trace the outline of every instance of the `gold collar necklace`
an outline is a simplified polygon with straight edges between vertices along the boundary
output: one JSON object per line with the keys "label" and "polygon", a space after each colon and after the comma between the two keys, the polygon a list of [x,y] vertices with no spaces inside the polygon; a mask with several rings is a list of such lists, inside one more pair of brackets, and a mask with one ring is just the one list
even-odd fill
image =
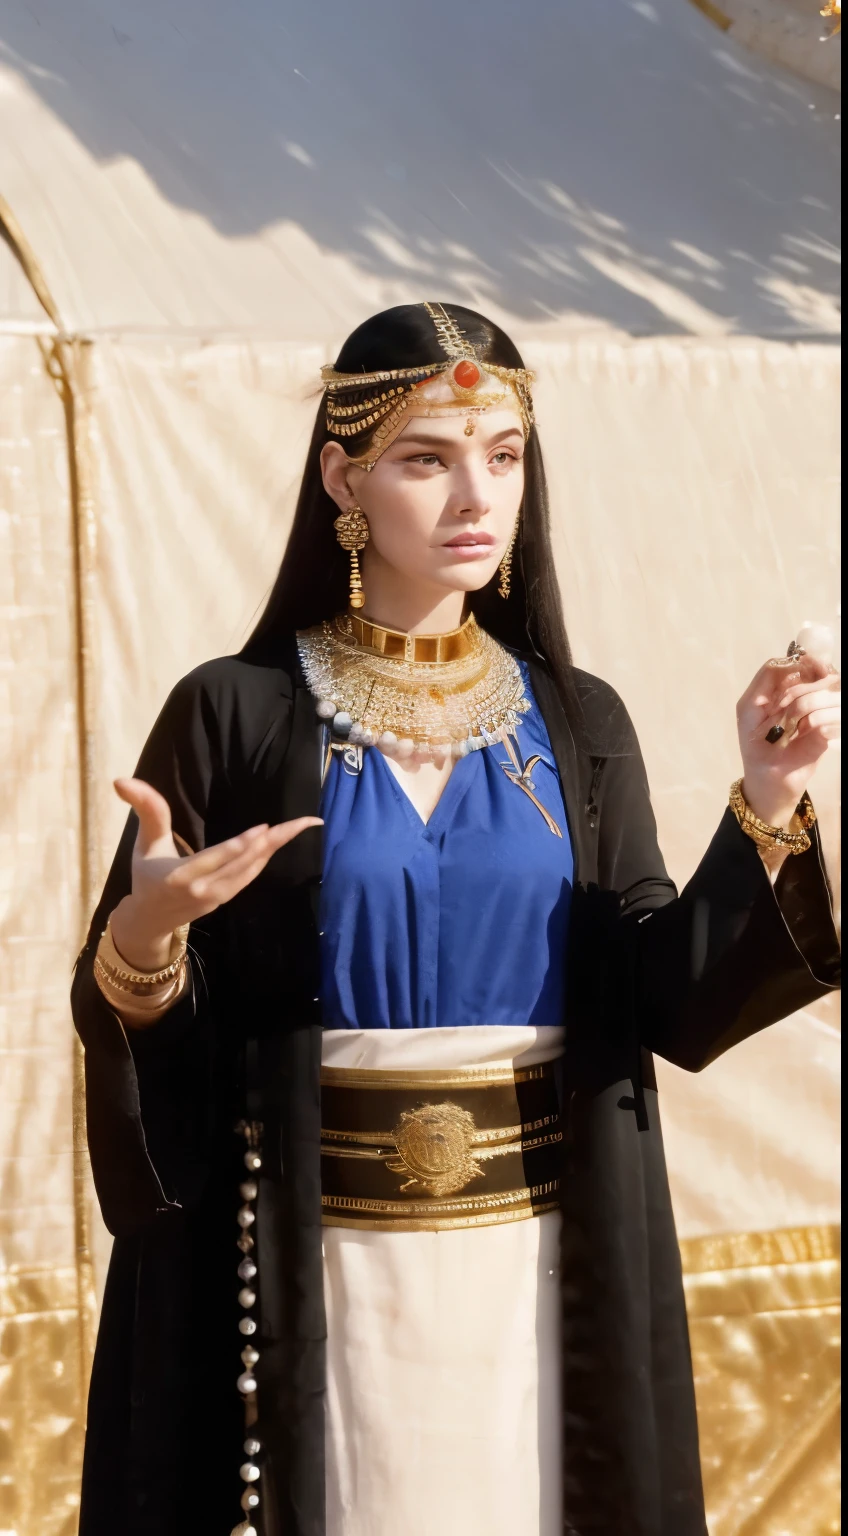
{"label": "gold collar necklace", "polygon": [[298,635],[298,647],[306,681],[315,698],[318,716],[328,725],[335,741],[361,747],[376,746],[388,756],[441,763],[451,756],[457,759],[515,733],[520,715],[529,709],[519,665],[510,653],[476,624],[473,615],[457,630],[441,635],[411,635],[381,627],[350,612]]}
{"label": "gold collar necklace", "polygon": [[427,635],[416,635],[374,624],[353,611],[335,621],[341,632],[349,634],[359,647],[392,659],[430,664],[456,661],[473,653],[478,631],[472,614],[458,629],[446,633]]}

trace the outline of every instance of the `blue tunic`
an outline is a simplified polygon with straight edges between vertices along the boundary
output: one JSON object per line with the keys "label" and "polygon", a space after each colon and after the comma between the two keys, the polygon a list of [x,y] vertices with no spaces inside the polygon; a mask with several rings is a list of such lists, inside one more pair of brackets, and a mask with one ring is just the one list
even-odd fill
{"label": "blue tunic", "polygon": [[363,751],[361,772],[349,772],[341,753],[333,752],[320,807],[325,824],[322,900],[322,1010],[326,1029],[420,1028],[474,1025],[562,1025],[566,939],[573,878],[573,860],[559,778],[546,728],[528,687],[531,708],[518,725],[518,750],[523,760],[540,755],[529,776],[535,797],[544,805],[563,834],[557,838],[527,794],[506,776],[513,765],[500,742],[457,761],[429,822],[424,822],[378,749]]}

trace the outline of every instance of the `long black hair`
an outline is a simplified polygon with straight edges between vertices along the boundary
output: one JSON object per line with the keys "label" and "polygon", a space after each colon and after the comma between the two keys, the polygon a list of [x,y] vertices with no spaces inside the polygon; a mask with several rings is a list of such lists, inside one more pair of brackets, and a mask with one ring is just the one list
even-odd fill
{"label": "long black hair", "polygon": [[[576,725],[579,713],[570,652],[551,550],[547,485],[537,430],[531,429],[524,453],[525,483],[510,595],[505,601],[497,594],[498,574],[473,595],[473,609],[478,622],[491,634],[521,654],[539,660],[551,674],[569,718]],[[266,651],[280,638],[340,614],[348,604],[349,559],[337,542],[333,526],[338,508],[323,486],[320,464],[321,449],[333,437],[327,432],[323,399],[313,430],[293,523],[281,566],[263,612],[244,648],[244,654]],[[339,371],[354,374],[443,362],[445,358],[432,320],[423,305],[401,305],[378,313],[358,327],[343,344],[335,365]],[[477,312],[458,305],[444,305],[482,361],[519,369],[525,366],[516,346],[500,328]],[[356,437],[357,454],[366,445],[368,437]]]}

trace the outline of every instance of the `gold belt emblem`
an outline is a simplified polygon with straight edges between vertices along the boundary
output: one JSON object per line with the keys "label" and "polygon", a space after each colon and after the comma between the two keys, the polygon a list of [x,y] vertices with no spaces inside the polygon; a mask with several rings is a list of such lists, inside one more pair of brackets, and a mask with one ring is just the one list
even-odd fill
{"label": "gold belt emblem", "polygon": [[472,1142],[476,1132],[476,1124],[471,1113],[451,1103],[425,1105],[402,1113],[392,1133],[399,1156],[387,1161],[386,1166],[392,1171],[409,1175],[400,1191],[419,1185],[430,1195],[439,1198],[462,1190],[474,1179],[483,1175],[472,1152]]}

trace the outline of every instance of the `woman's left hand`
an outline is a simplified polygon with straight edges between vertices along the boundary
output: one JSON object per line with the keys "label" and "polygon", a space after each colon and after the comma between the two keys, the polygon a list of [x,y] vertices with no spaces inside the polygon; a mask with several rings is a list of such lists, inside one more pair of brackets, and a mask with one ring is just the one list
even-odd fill
{"label": "woman's left hand", "polygon": [[[807,654],[790,666],[765,663],[737,704],[737,723],[744,770],[743,793],[754,814],[771,825],[787,827],[803,793],[808,788],[818,762],[832,741],[839,740],[841,723],[841,677],[832,667]],[[784,733],[777,742],[766,740],[773,727],[784,725]]]}

